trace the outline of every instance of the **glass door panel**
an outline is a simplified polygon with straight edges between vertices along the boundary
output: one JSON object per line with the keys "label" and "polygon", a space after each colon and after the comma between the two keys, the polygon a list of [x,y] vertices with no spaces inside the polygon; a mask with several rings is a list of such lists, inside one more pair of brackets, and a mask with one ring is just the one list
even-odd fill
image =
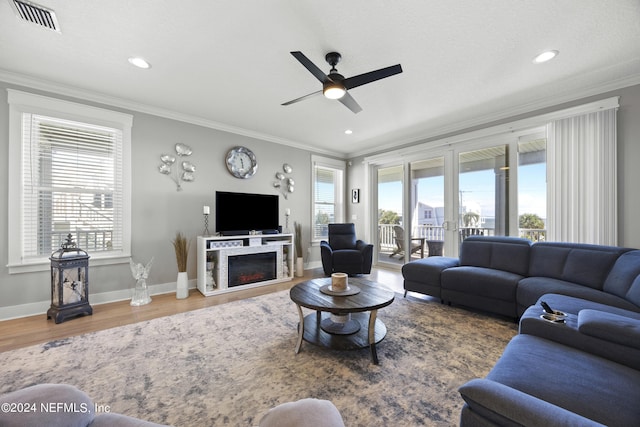
{"label": "glass door panel", "polygon": [[535,137],[520,137],[518,144],[518,187],[517,191],[518,201],[518,214],[519,236],[536,242],[546,240],[547,197],[546,166],[546,139],[543,135]]}
{"label": "glass door panel", "polygon": [[431,159],[412,162],[410,166],[411,191],[411,229],[408,243],[411,248],[410,260],[427,256],[444,256],[445,242],[445,196],[445,157],[437,157]]}
{"label": "glass door panel", "polygon": [[507,144],[493,147],[459,153],[458,196],[458,226],[460,242],[470,235],[501,236],[509,235],[509,193],[508,188],[509,180],[508,149]]}
{"label": "glass door panel", "polygon": [[403,265],[404,253],[402,246],[402,240],[398,244],[397,233],[404,228],[403,200],[404,187],[403,183],[404,179],[404,168],[401,164],[394,166],[377,168],[377,204],[378,244],[373,247],[377,253],[373,256],[379,263],[399,265]]}

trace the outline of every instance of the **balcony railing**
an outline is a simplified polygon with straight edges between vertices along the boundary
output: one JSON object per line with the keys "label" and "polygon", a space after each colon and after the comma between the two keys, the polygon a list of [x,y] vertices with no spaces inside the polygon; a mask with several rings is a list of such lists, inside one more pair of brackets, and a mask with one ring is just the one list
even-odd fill
{"label": "balcony railing", "polygon": [[534,242],[546,241],[546,229],[524,229],[520,228],[519,231],[519,235],[521,238],[525,238]]}
{"label": "balcony railing", "polygon": [[[113,249],[113,230],[76,230],[71,232],[73,240],[78,247],[88,252],[95,251],[107,251]],[[59,249],[62,242],[64,242],[70,231],[51,231],[41,236],[41,255],[49,254]]]}
{"label": "balcony railing", "polygon": [[[397,224],[378,224],[379,240],[379,248],[380,252],[393,252],[396,248],[394,228]],[[444,228],[435,226],[418,226],[412,228],[411,236],[423,238],[427,240],[444,240]],[[460,242],[467,237],[474,235],[495,236],[495,229],[491,228],[477,227],[459,227],[458,232]],[[519,229],[519,236],[535,242],[546,240],[546,229]]]}

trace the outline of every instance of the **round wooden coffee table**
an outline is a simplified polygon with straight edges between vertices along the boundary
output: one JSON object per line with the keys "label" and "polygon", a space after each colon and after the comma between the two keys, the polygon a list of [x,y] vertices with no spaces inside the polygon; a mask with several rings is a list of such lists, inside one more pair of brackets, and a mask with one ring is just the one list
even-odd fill
{"label": "round wooden coffee table", "polygon": [[[290,297],[297,306],[300,322],[298,328],[298,338],[295,350],[299,354],[303,340],[313,344],[339,350],[351,350],[369,347],[373,364],[378,364],[376,345],[385,337],[387,330],[383,322],[377,318],[377,311],[393,302],[395,294],[379,283],[358,277],[348,279],[349,286],[355,286],[361,290],[356,295],[340,296],[332,295],[322,292],[320,288],[331,283],[331,278],[320,278],[302,282],[291,288]],[[302,307],[316,310],[316,314],[303,315]]]}

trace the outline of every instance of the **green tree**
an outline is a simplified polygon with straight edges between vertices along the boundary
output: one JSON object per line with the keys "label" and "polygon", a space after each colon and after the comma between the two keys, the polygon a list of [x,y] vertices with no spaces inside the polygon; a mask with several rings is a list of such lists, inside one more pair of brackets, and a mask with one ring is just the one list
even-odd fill
{"label": "green tree", "polygon": [[480,215],[478,213],[474,212],[466,212],[463,216],[463,222],[465,227],[473,227],[478,225],[480,219]]}
{"label": "green tree", "polygon": [[526,238],[532,241],[544,241],[546,237],[545,232],[535,230],[543,230],[545,226],[544,222],[538,215],[530,213],[526,213],[519,216],[519,227],[521,230],[520,237]]}
{"label": "green tree", "polygon": [[379,209],[379,218],[378,223],[383,224],[400,224],[400,219],[399,215],[395,212],[388,210]]}
{"label": "green tree", "polygon": [[318,212],[316,216],[316,224],[329,224],[330,220],[329,216],[327,213],[323,212]]}
{"label": "green tree", "polygon": [[519,216],[519,227],[523,229],[544,229],[545,227],[544,221],[536,214],[530,213],[525,213]]}

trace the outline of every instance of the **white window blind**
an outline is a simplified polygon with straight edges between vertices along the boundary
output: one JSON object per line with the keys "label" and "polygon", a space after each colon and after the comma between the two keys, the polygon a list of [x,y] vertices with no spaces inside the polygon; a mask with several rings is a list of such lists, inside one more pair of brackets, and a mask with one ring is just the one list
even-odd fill
{"label": "white window blind", "polygon": [[326,238],[328,234],[328,229],[327,224],[335,221],[335,205],[336,201],[335,188],[335,171],[331,169],[321,167],[317,167],[316,171],[315,188],[314,215],[315,219],[314,226],[314,236],[316,239],[321,238]]}
{"label": "white window blind", "polygon": [[344,162],[331,159],[327,159],[314,156],[313,165],[313,199],[312,239],[316,241],[328,238],[328,223],[343,222],[344,210]]}
{"label": "white window blind", "polygon": [[123,192],[122,173],[123,156],[122,131],[117,129],[29,113],[22,113],[23,191],[22,208],[23,216],[22,257],[24,261],[49,255],[59,247],[69,232],[80,247],[91,253],[123,251]]}

